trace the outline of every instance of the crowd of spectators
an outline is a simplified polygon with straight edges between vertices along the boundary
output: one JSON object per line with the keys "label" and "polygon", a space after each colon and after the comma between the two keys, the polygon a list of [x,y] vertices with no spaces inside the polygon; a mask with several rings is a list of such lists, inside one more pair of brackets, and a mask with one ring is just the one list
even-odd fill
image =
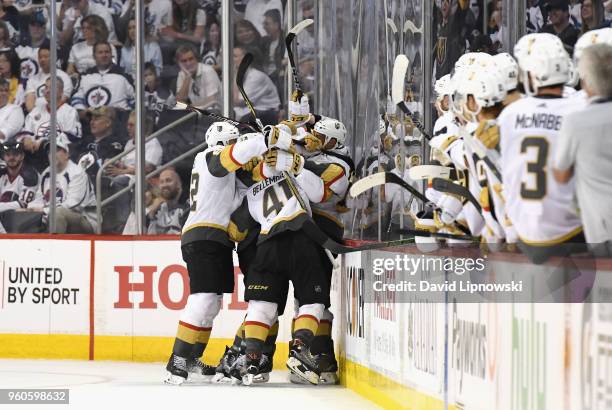
{"label": "crowd of spectators", "polygon": [[[61,168],[76,172],[71,163],[83,170],[88,177],[87,192],[105,198],[130,184],[134,173],[134,152],[104,169],[102,192],[95,192],[95,175],[104,162],[121,153],[133,149],[135,130],[134,99],[134,77],[136,73],[135,41],[136,37],[135,0],[63,0],[58,7],[57,116],[59,156],[68,160]],[[220,113],[222,105],[220,0],[143,0],[145,11],[144,74],[147,136],[156,129],[163,112],[174,107],[177,100]],[[50,195],[42,178],[49,166],[48,151],[50,88],[50,25],[48,8],[34,0],[3,0],[0,9],[0,144],[21,160],[13,162],[12,174],[18,175],[23,166],[38,172],[38,185],[42,187],[41,198],[48,204]],[[245,89],[264,123],[276,123],[285,113],[280,109],[285,105],[287,64],[283,33],[285,0],[242,0],[234,2],[234,36],[233,63],[238,64],[246,53],[254,54],[254,62],[245,79]],[[179,233],[186,200],[185,178],[173,168],[148,181],[147,199],[151,233]],[[134,233],[133,223],[128,222],[133,203],[131,193],[120,197],[103,212],[104,233]],[[149,173],[170,159],[163,152],[180,152],[183,147],[172,147],[173,141],[153,139],[146,144],[146,168]],[[0,217],[11,230],[31,230],[30,216],[11,208],[11,215]],[[61,223],[68,232],[94,231],[98,223],[90,212],[96,205],[89,200],[87,224]],[[234,118],[248,120],[249,114],[241,95],[234,89]],[[307,64],[314,54],[314,33],[308,30],[301,61]],[[57,207],[75,210],[72,201],[65,202],[67,187],[58,187]],[[39,201],[34,209],[42,212],[40,230],[45,230],[48,211]],[[313,14],[313,0],[299,2],[305,17]],[[14,198],[5,190],[17,188],[15,184],[0,187],[0,198]],[[0,150],[0,168],[6,168],[4,150]],[[28,209],[30,201],[19,201],[18,207]]]}
{"label": "crowd of spectators", "polygon": [[[435,0],[434,5],[434,36],[436,40],[435,61],[435,77],[438,79],[451,72],[454,62],[465,52],[485,52],[489,54],[512,51],[504,43],[504,32],[507,28],[503,22],[504,9],[502,0]],[[610,26],[612,22],[612,0],[526,0],[526,33],[546,32],[557,35],[563,42],[571,56],[576,40],[587,31]]]}

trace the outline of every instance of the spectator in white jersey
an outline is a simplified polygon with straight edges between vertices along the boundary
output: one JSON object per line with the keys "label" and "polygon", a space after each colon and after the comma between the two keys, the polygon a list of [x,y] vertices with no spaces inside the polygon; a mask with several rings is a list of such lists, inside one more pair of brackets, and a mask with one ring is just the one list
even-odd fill
{"label": "spectator in white jersey", "polygon": [[[95,207],[96,201],[92,185],[83,169],[70,160],[69,153],[69,139],[63,134],[59,132],[56,142],[57,146],[56,161],[57,180],[56,191],[56,233],[93,233],[96,222]],[[50,168],[48,167],[42,174],[36,198],[28,204],[28,208],[19,211],[41,212],[47,217],[49,213],[50,197]]]}
{"label": "spectator in white jersey", "polygon": [[[251,101],[259,119],[260,118],[264,125],[271,125],[278,123],[278,113],[281,104],[277,88],[269,77],[264,72],[252,66],[247,69],[244,80],[244,90]],[[244,122],[251,119],[249,110],[236,85],[234,85],[233,94],[234,110],[236,118]],[[234,47],[233,52],[233,60],[235,70],[239,67],[247,51],[244,47]]]}
{"label": "spectator in white jersey", "polygon": [[123,70],[112,62],[112,45],[104,40],[95,44],[93,49],[96,66],[90,69],[82,76],[79,88],[73,97],[72,104],[79,111],[82,120],[85,116],[87,108],[93,109],[105,106],[123,110],[128,110],[133,106],[134,100],[134,89],[132,83],[131,78],[124,73]]}
{"label": "spectator in white jersey", "polygon": [[[44,99],[44,93],[46,80],[50,77],[50,50],[48,46],[41,46],[38,51],[39,72],[28,79],[25,94],[25,105],[27,112],[31,112],[37,102],[42,103],[41,99]],[[60,95],[62,103],[69,101],[73,91],[73,85],[69,76],[63,71],[58,68],[57,73],[58,79],[62,81],[63,87]]]}
{"label": "spectator in white jersey", "polygon": [[156,203],[158,207],[157,210],[152,209],[149,213],[153,215],[149,221],[148,230],[148,234],[160,235],[161,234],[180,234],[184,223],[189,212],[189,208],[186,202],[180,202],[182,191],[182,185],[180,177],[174,169],[170,168],[161,172],[159,181],[159,185],[162,201]]}
{"label": "spectator in white jersey", "polygon": [[[31,153],[36,153],[47,139],[50,125],[51,80],[49,77],[42,85],[44,98],[34,108],[26,117],[25,122],[24,129],[30,136],[23,137],[23,141],[25,150]],[[56,119],[57,129],[61,132],[65,133],[71,143],[78,142],[82,136],[81,127],[77,110],[65,102],[64,83],[61,77],[57,77],[57,115]]]}
{"label": "spectator in white jersey", "polygon": [[10,96],[10,83],[5,79],[0,77],[0,142],[8,139],[12,137],[23,127],[24,121],[23,111],[19,106],[9,102]]}
{"label": "spectator in white jersey", "polygon": [[25,154],[22,143],[13,140],[0,144],[0,150],[2,157],[6,164],[6,168],[0,168],[0,226],[2,226],[9,232],[13,232],[16,230],[11,229],[13,225],[10,220],[15,219],[12,211],[27,207],[28,203],[34,199],[37,188],[38,188],[39,176],[36,170],[24,163]]}
{"label": "spectator in white jersey", "polygon": [[210,65],[199,63],[199,59],[194,48],[190,46],[180,46],[176,51],[176,60],[180,68],[176,84],[176,97],[177,101],[188,103],[203,109],[220,109],[221,103],[221,83],[217,74]]}
{"label": "spectator in white jersey", "polygon": [[586,239],[598,256],[612,256],[612,208],[610,204],[612,200],[612,185],[609,180],[612,173],[612,146],[608,141],[612,127],[612,119],[610,115],[612,111],[612,46],[605,44],[597,44],[585,49],[579,63],[579,70],[582,87],[590,99],[590,103],[585,109],[570,114],[565,120],[561,129],[560,146],[554,159],[554,176],[559,183],[567,183],[574,177],[577,198]]}
{"label": "spectator in white jersey", "polygon": [[246,6],[244,18],[252,23],[261,35],[262,36],[267,35],[264,26],[265,15],[267,11],[272,10],[278,11],[281,22],[283,18],[283,7],[280,0],[249,0]]}

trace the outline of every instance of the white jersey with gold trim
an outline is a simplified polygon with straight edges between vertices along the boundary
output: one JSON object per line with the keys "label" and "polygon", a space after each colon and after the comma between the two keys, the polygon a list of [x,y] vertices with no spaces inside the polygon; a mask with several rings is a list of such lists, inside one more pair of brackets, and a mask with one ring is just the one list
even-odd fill
{"label": "white jersey with gold trim", "polygon": [[506,202],[506,211],[520,238],[525,243],[535,245],[550,245],[562,242],[581,232],[581,223],[574,201],[574,181],[564,184],[557,183],[552,175],[553,161],[558,144],[559,132],[565,115],[575,110],[576,100],[565,98],[526,97],[505,108],[497,120],[500,126],[501,170],[504,186],[503,191]]}
{"label": "white jersey with gold trim", "polygon": [[190,196],[190,211],[182,231],[181,244],[202,240],[213,240],[233,247],[228,235],[228,228],[231,214],[242,204],[243,196],[237,189],[236,171],[238,170],[253,157],[261,155],[267,150],[263,134],[235,144],[224,147],[219,145],[210,147],[196,156],[192,170],[189,192]]}

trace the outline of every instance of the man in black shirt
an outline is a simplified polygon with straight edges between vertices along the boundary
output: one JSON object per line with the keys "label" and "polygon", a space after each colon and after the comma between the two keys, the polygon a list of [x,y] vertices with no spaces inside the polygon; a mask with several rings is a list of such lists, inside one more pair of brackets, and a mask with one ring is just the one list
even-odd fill
{"label": "man in black shirt", "polygon": [[570,24],[570,17],[568,0],[551,0],[546,3],[546,8],[550,22],[542,28],[542,32],[553,34],[559,37],[564,44],[566,49],[571,56],[576,42],[579,36],[579,32],[575,27]]}

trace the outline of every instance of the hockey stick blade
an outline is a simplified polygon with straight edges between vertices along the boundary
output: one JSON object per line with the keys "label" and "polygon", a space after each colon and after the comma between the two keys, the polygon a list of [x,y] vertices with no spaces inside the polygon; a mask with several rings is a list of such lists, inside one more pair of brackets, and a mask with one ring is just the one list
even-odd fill
{"label": "hockey stick blade", "polygon": [[447,239],[453,239],[464,240],[474,242],[478,242],[479,240],[478,238],[468,235],[458,235],[445,233],[441,233],[425,231],[405,229],[397,229],[392,232],[397,233],[403,235],[411,235],[425,237],[429,237]]}
{"label": "hockey stick blade", "polygon": [[430,202],[424,195],[401,178],[393,173],[389,172],[380,172],[361,179],[353,184],[349,192],[350,196],[354,198],[366,191],[380,185],[389,184],[394,184],[399,185],[408,191],[418,199],[425,203],[429,203]]}
{"label": "hockey stick blade", "polygon": [[408,31],[414,34],[418,33],[419,34],[423,33],[422,32],[422,29],[416,27],[416,25],[410,20],[406,20],[404,26],[404,30],[402,31],[406,32]]}
{"label": "hockey stick blade", "polygon": [[423,180],[431,178],[438,178],[449,179],[454,170],[452,168],[443,166],[435,165],[420,165],[409,168],[409,177],[413,180]]}
{"label": "hockey stick blade", "polygon": [[314,19],[305,19],[295,25],[289,30],[288,35],[288,36],[291,35],[295,36],[299,34],[302,30],[311,25],[314,23]]}
{"label": "hockey stick blade", "polygon": [[387,24],[391,29],[392,30],[394,35],[397,35],[398,31],[397,27],[393,20],[392,19],[388,17],[386,20]]}
{"label": "hockey stick blade", "polygon": [[407,71],[409,66],[409,61],[405,54],[401,54],[396,57],[393,68],[392,83],[392,99],[393,103],[397,105],[404,100],[404,91],[405,79]]}
{"label": "hockey stick blade", "polygon": [[483,211],[480,204],[469,190],[464,187],[460,185],[456,184],[449,180],[440,178],[434,178],[432,182],[432,187],[437,191],[456,195],[465,198],[476,207],[479,212]]}

